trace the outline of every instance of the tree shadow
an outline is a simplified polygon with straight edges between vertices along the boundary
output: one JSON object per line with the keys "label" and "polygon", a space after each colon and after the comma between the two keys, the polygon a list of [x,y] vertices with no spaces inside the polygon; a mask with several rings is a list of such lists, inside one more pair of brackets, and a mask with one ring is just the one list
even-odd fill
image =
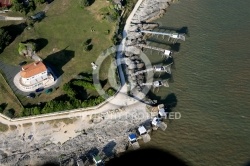
{"label": "tree shadow", "polygon": [[10,40],[8,42],[9,44],[5,46],[4,47],[4,48],[2,48],[0,53],[2,53],[2,51],[3,51],[5,47],[12,43],[15,39],[15,38],[21,34],[22,34],[22,33],[27,26],[27,24],[25,23],[21,23],[19,24],[13,24],[6,26],[0,27],[9,34],[7,35],[10,35]]}
{"label": "tree shadow", "polygon": [[89,2],[89,6],[90,6],[96,1],[94,0],[88,0]]}
{"label": "tree shadow", "polygon": [[85,88],[81,86],[73,85],[74,84],[71,85],[72,87],[77,93],[75,97],[76,98],[82,100],[82,101],[88,99],[88,94]]}
{"label": "tree shadow", "polygon": [[[178,157],[174,155],[167,151],[160,150],[155,148],[150,148],[146,149],[141,149],[128,152],[126,152],[120,156],[112,159],[104,165],[109,166],[113,166],[122,165],[126,166],[128,165],[132,166],[145,165],[160,165],[179,166],[188,166],[188,164]],[[166,162],[164,165],[163,162]]]}
{"label": "tree shadow", "polygon": [[70,100],[70,96],[69,98],[67,94],[63,94],[65,95],[61,95],[59,96],[54,98],[53,100],[56,101],[69,101]]}
{"label": "tree shadow", "polygon": [[4,103],[0,104],[0,113],[3,113],[4,109],[5,110],[8,105],[7,103]]}
{"label": "tree shadow", "polygon": [[106,79],[104,80],[100,80],[100,83],[103,88],[108,82],[108,80]]}
{"label": "tree shadow", "polygon": [[92,40],[93,39],[88,39],[83,43],[86,45],[87,45],[91,44]]}
{"label": "tree shadow", "polygon": [[24,43],[32,42],[36,44],[36,51],[40,51],[42,49],[48,44],[48,40],[43,38],[40,38],[36,39],[30,39],[25,41]]}
{"label": "tree shadow", "polygon": [[117,144],[113,141],[110,142],[106,145],[105,146],[102,151],[103,153],[104,151],[104,153],[107,157],[111,157],[114,153],[114,148],[116,145]]}
{"label": "tree shadow", "polygon": [[74,51],[64,49],[60,51],[47,56],[43,61],[47,66],[51,68],[53,73],[56,77],[57,78],[61,76],[64,72],[62,69],[62,67],[66,64],[73,58],[75,53],[74,52]]}

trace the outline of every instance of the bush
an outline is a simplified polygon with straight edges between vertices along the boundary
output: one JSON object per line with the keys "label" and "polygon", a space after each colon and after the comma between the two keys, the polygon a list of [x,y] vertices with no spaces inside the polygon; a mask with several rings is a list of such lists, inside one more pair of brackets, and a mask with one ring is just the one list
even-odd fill
{"label": "bush", "polygon": [[8,46],[10,43],[11,37],[8,32],[1,28],[0,29],[0,52],[2,52],[6,46]]}
{"label": "bush", "polygon": [[91,51],[93,47],[93,45],[89,44],[91,45],[88,45],[84,46],[84,51]]}
{"label": "bush", "polygon": [[15,110],[14,109],[10,109],[8,110],[4,110],[3,114],[10,118],[13,118],[15,114]]}
{"label": "bush", "polygon": [[87,39],[84,43],[83,41],[83,46],[87,46],[87,45],[91,44],[92,39]]}
{"label": "bush", "polygon": [[76,95],[76,93],[74,89],[72,88],[70,83],[67,83],[63,85],[63,89],[64,91],[69,97],[74,98]]}
{"label": "bush", "polygon": [[87,82],[83,80],[76,80],[75,82],[74,80],[72,84],[75,85],[84,87],[85,89],[94,90],[95,90],[95,87],[93,83]]}
{"label": "bush", "polygon": [[109,96],[113,96],[116,92],[113,88],[109,88],[107,91],[107,93]]}
{"label": "bush", "polygon": [[18,1],[20,0],[12,0],[12,9],[15,11],[23,12],[25,8],[24,8],[23,4]]}
{"label": "bush", "polygon": [[83,8],[90,6],[90,4],[89,0],[80,0],[80,7]]}
{"label": "bush", "polygon": [[4,103],[0,105],[0,113],[4,113],[3,112],[7,106],[9,104],[6,103]]}
{"label": "bush", "polygon": [[46,2],[46,0],[35,0],[35,3],[40,3],[41,4]]}

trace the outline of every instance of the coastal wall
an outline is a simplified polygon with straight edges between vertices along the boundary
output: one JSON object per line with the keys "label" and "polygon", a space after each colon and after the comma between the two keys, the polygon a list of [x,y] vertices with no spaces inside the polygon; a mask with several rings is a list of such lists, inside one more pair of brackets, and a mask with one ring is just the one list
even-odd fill
{"label": "coastal wall", "polygon": [[143,91],[149,87],[142,86],[142,83],[146,83],[146,76],[144,72],[135,76],[132,74],[141,70],[145,70],[147,65],[141,56],[143,50],[136,44],[141,44],[145,43],[145,37],[142,33],[138,32],[138,29],[143,30],[151,30],[159,25],[158,24],[150,22],[162,16],[166,11],[167,7],[169,7],[172,0],[145,0],[143,1],[137,1],[141,3],[137,10],[134,12],[132,17],[130,17],[126,23],[125,30],[125,36],[122,36],[127,39],[124,43],[125,47],[124,59],[123,63],[127,65],[125,70],[127,81],[129,85],[130,89],[127,90],[130,91],[130,95],[145,101],[146,100],[145,95],[147,95]]}

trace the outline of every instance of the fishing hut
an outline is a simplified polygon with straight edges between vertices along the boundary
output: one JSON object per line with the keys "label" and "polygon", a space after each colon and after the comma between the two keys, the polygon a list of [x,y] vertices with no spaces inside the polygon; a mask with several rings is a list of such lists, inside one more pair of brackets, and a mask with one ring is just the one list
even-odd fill
{"label": "fishing hut", "polygon": [[152,46],[149,46],[145,44],[137,44],[137,46],[144,48],[149,48],[147,49],[155,50],[161,52],[162,52],[162,56],[166,58],[166,59],[171,58],[172,58],[173,52],[173,51],[160,48]]}
{"label": "fishing hut", "polygon": [[93,156],[95,155],[92,156],[95,166],[104,166],[104,162],[103,161],[99,155],[97,155]]}
{"label": "fishing hut", "polygon": [[164,36],[168,36],[168,40],[169,42],[172,38],[172,42],[175,43],[178,41],[176,40],[180,40],[185,41],[185,34],[181,34],[174,32],[159,32],[153,31],[143,30],[137,29],[136,32],[141,33],[145,33],[159,36],[159,35],[163,36],[164,39]]}
{"label": "fishing hut", "polygon": [[139,126],[138,130],[139,134],[142,138],[144,143],[146,143],[150,141],[151,139],[151,138],[146,129],[144,126]]}
{"label": "fishing hut", "polygon": [[153,130],[158,130],[156,129],[161,128],[164,132],[166,130],[167,126],[167,124],[161,121],[161,119],[157,117],[154,117],[151,124],[152,124],[153,128]]}
{"label": "fishing hut", "polygon": [[132,133],[131,135],[130,133],[128,137],[129,143],[133,148],[135,150],[139,148],[140,148],[139,144],[137,140],[136,134]]}

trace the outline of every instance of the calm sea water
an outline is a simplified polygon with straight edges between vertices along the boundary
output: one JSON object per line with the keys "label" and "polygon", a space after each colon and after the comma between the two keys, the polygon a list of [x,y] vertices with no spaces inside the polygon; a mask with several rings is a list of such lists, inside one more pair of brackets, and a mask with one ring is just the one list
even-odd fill
{"label": "calm sea water", "polygon": [[[183,114],[180,120],[167,121],[168,127],[166,131],[158,131],[153,133],[151,142],[142,146],[147,147],[154,146],[168,151],[186,161],[191,165],[198,166],[219,166],[223,165],[242,166],[250,161],[250,53],[250,1],[244,0],[182,0],[180,3],[174,4],[169,8],[165,16],[157,21],[163,26],[179,28],[184,27],[188,27],[188,34],[185,42],[181,42],[180,51],[174,55],[175,64],[172,70],[174,83],[170,83],[170,88],[161,88],[155,95],[164,99],[171,93],[174,93],[177,99],[177,106],[173,109]],[[147,50],[146,53],[153,63],[159,62],[162,58],[155,52],[151,53]],[[167,45],[151,43],[153,45],[167,48]],[[161,37],[157,39],[166,42]]]}

